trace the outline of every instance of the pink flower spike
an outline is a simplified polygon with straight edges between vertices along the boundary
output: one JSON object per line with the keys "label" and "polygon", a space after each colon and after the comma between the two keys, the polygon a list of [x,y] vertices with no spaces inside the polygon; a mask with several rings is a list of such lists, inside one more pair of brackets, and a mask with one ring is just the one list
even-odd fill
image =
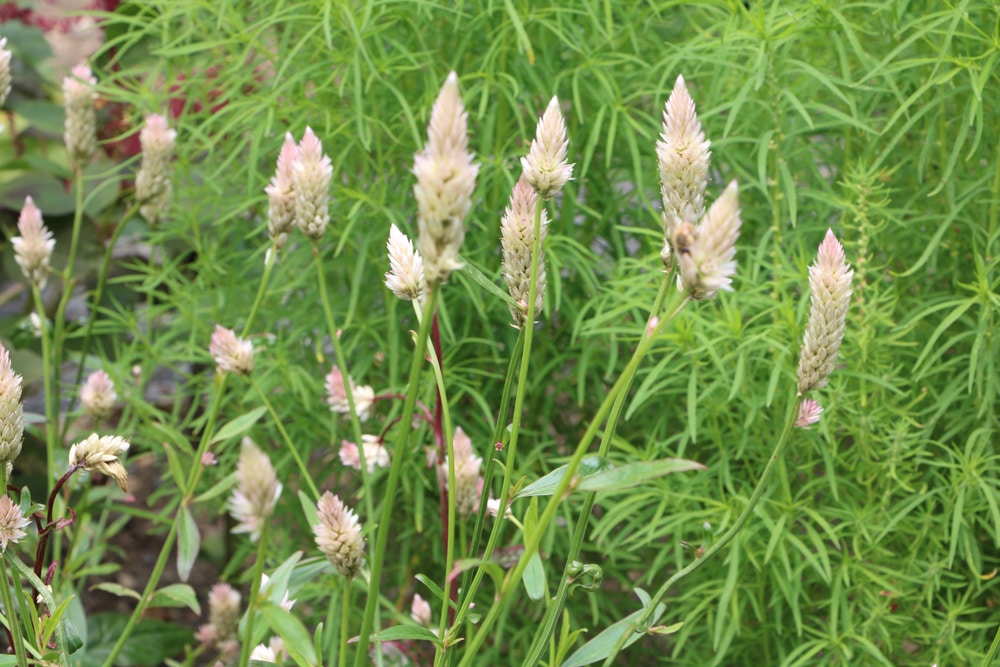
{"label": "pink flower spike", "polygon": [[816,400],[806,399],[799,403],[797,418],[794,425],[795,427],[809,430],[810,425],[818,423],[823,409]]}
{"label": "pink flower spike", "polygon": [[211,337],[209,352],[216,364],[218,371],[223,373],[248,374],[253,371],[253,346],[251,342],[236,336],[233,330],[225,328],[217,324]]}

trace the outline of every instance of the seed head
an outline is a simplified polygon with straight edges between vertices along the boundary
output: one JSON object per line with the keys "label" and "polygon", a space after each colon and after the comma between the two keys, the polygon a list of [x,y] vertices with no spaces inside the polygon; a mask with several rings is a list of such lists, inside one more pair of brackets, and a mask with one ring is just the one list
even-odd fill
{"label": "seed head", "polygon": [[22,449],[24,428],[22,396],[22,377],[14,373],[7,349],[0,345],[0,463],[10,464],[20,453]]}
{"label": "seed head", "polygon": [[64,140],[70,159],[74,166],[79,166],[88,161],[96,150],[97,141],[96,134],[96,115],[95,104],[97,100],[96,86],[97,82],[90,69],[86,64],[80,64],[72,69],[71,75],[64,78],[63,85],[65,113]]}
{"label": "seed head", "polygon": [[41,212],[34,203],[32,197],[27,196],[19,217],[18,228],[20,235],[11,239],[16,261],[29,282],[40,290],[44,289],[48,276],[50,259],[56,242],[48,228],[44,225]]}
{"label": "seed head", "polygon": [[234,491],[227,506],[230,513],[237,524],[232,530],[233,533],[249,533],[251,542],[258,542],[262,529],[273,513],[277,501],[283,488],[267,455],[262,452],[249,437],[243,437],[241,451],[237,466],[237,473],[238,486]]}
{"label": "seed head", "polygon": [[701,219],[704,213],[704,193],[707,185],[710,160],[710,142],[706,140],[696,113],[695,105],[688,92],[683,76],[679,76],[665,106],[661,136],[656,146],[661,186],[665,240],[663,255],[665,263],[669,261],[671,245],[676,225],[685,222],[693,226]]}
{"label": "seed head", "polygon": [[69,455],[69,466],[79,466],[90,472],[97,472],[115,480],[123,492],[128,492],[128,478],[127,473],[120,459],[129,448],[131,444],[126,440],[118,436],[100,436],[96,432],[86,439],[72,446]]}
{"label": "seed head", "polygon": [[[390,463],[389,453],[379,436],[363,433],[362,438],[366,468],[369,473],[373,472],[376,467],[388,467]],[[361,465],[358,447],[355,443],[344,440],[340,449],[339,456],[343,464],[349,467],[360,470]]]}
{"label": "seed head", "polygon": [[22,538],[27,534],[23,529],[30,524],[30,520],[24,516],[19,506],[12,501],[5,493],[4,495],[0,495],[0,553],[4,553],[9,543],[15,544]]}
{"label": "seed head", "polygon": [[322,237],[329,222],[329,189],[333,171],[331,159],[323,154],[322,143],[308,126],[292,164],[292,187],[295,197],[295,223],[313,242],[318,242]]}
{"label": "seed head", "polygon": [[172,163],[177,135],[176,130],[169,129],[166,117],[153,113],[147,117],[145,124],[140,133],[140,142],[142,150],[142,162],[135,181],[136,197],[140,205],[140,214],[151,224],[155,224],[163,220],[169,208],[172,196]]}
{"label": "seed head", "polygon": [[[503,274],[511,296],[517,305],[510,308],[514,326],[519,329],[524,326],[527,313],[527,304],[530,297],[532,252],[534,248],[534,233],[535,215],[538,195],[523,175],[514,186],[508,207],[505,211],[501,222],[502,262]],[[543,207],[541,214],[538,270],[535,295],[534,313],[538,314],[542,311],[546,282],[546,275],[542,245],[546,237],[548,222],[546,213]]]}
{"label": "seed head", "polygon": [[524,176],[541,199],[546,200],[555,196],[571,178],[573,166],[566,161],[568,145],[565,124],[557,97],[553,97],[539,121],[529,154],[520,159]]}
{"label": "seed head", "polygon": [[[326,377],[327,400],[332,412],[350,414],[350,406],[348,400],[347,389],[341,372],[338,366],[334,365]],[[374,392],[373,387],[356,385],[353,380],[349,378],[350,385],[355,407],[359,420],[366,421],[369,417],[374,401]]]}
{"label": "seed head", "polygon": [[[463,518],[471,516],[478,512],[483,483],[483,479],[480,475],[482,458],[474,454],[471,440],[460,427],[457,427],[453,439],[453,447],[455,458],[455,480],[456,486],[454,494],[457,514]],[[448,457],[438,467],[439,483],[447,489],[449,472]]]}
{"label": "seed head", "polygon": [[107,373],[102,370],[98,370],[88,376],[80,389],[80,401],[84,411],[96,421],[103,420],[110,416],[117,397],[113,384]]}
{"label": "seed head", "polygon": [[737,265],[735,259],[735,243],[738,239],[741,223],[737,182],[732,180],[720,197],[713,204],[699,226],[695,230],[686,222],[679,223],[674,230],[673,244],[677,251],[677,262],[680,270],[679,287],[690,294],[693,299],[703,300],[713,298],[719,290],[732,291],[731,278],[735,273]]}
{"label": "seed head", "polygon": [[419,254],[414,249],[412,241],[398,229],[397,225],[392,224],[387,244],[387,248],[391,271],[385,274],[385,285],[399,298],[405,300],[422,300],[425,288],[425,277],[423,261]]}
{"label": "seed head", "polygon": [[265,191],[268,196],[269,205],[268,212],[268,235],[278,249],[284,247],[287,237],[295,223],[295,213],[296,199],[293,184],[293,166],[298,155],[299,150],[291,133],[286,133],[285,140],[280,151],[277,161],[276,171]]}
{"label": "seed head", "polygon": [[450,273],[462,266],[457,256],[465,234],[464,221],[471,208],[471,199],[479,166],[473,163],[474,156],[468,151],[467,116],[460,98],[457,75],[452,71],[447,78],[433,107],[428,130],[428,140],[423,150],[416,154],[413,171],[417,180],[414,191],[418,206],[419,250],[425,264],[425,276],[429,286],[445,281]]}
{"label": "seed head", "polygon": [[2,106],[10,92],[12,79],[11,72],[11,64],[12,52],[6,48],[7,38],[0,38],[0,106]]}
{"label": "seed head", "polygon": [[219,372],[239,374],[248,374],[252,372],[254,351],[252,342],[236,336],[233,330],[225,328],[217,324],[210,341],[209,352],[216,364]]}
{"label": "seed head", "polygon": [[853,271],[848,268],[843,247],[830,229],[819,247],[816,261],[809,269],[809,280],[811,296],[810,314],[804,337],[797,373],[798,381],[798,392],[800,396],[811,390],[824,387],[834,367],[845,331],[845,319],[851,293]]}
{"label": "seed head", "polygon": [[327,491],[317,502],[319,522],[313,528],[317,546],[341,575],[350,579],[357,575],[364,563],[364,552],[365,542],[357,516],[353,511],[346,507],[339,497]]}

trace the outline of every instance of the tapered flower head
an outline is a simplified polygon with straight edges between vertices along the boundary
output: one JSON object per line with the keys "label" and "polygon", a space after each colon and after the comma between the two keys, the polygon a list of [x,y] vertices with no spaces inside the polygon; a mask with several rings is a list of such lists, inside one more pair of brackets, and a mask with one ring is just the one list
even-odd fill
{"label": "tapered flower head", "polygon": [[86,439],[71,446],[69,457],[69,466],[79,466],[90,472],[96,472],[107,476],[115,480],[123,492],[128,492],[128,475],[120,459],[131,445],[128,441],[118,436],[100,436],[95,433]]}
{"label": "tapered flower head", "polygon": [[31,523],[29,519],[24,516],[19,506],[5,494],[0,496],[0,553],[4,552],[9,544],[15,544],[22,538],[27,534],[23,529]]}
{"label": "tapered flower head", "polygon": [[695,105],[689,94],[683,77],[679,75],[665,107],[662,134],[656,146],[660,179],[665,239],[663,255],[665,263],[670,261],[670,251],[676,226],[682,222],[694,226],[701,219],[705,211],[704,194],[707,184],[710,161],[710,142],[706,140],[695,110]]}
{"label": "tapered flower head", "polygon": [[224,373],[245,374],[251,373],[253,369],[254,353],[252,342],[236,336],[233,330],[225,328],[217,324],[210,341],[209,352],[216,364],[219,371]]}
{"label": "tapered flower head", "polygon": [[317,505],[319,522],[313,528],[317,546],[341,575],[350,579],[357,575],[364,564],[364,554],[365,540],[356,514],[343,503],[339,497],[327,491],[319,500]]}
{"label": "tapered flower head", "polygon": [[241,446],[241,451],[237,466],[237,475],[238,485],[230,499],[227,508],[237,524],[233,529],[232,533],[249,533],[251,542],[258,542],[265,523],[269,520],[283,488],[267,455],[258,448],[250,438],[244,436]]}
{"label": "tapered flower head", "polygon": [[299,150],[291,133],[286,133],[285,140],[280,151],[277,161],[276,171],[265,191],[268,196],[268,234],[273,243],[280,249],[285,245],[287,238],[295,223],[295,215],[296,199],[293,184],[293,166],[298,155]]}
{"label": "tapered flower head", "polygon": [[[339,367],[334,365],[326,377],[325,382],[327,393],[327,400],[332,412],[344,414],[350,414],[350,407],[347,394],[348,390]],[[357,385],[349,378],[351,393],[359,420],[364,421],[368,419],[374,402],[374,390],[371,386]]]}
{"label": "tapered flower head", "polygon": [[22,449],[24,426],[22,396],[22,378],[13,371],[8,351],[0,345],[0,464],[9,464],[19,455]]}
{"label": "tapered flower head", "polygon": [[200,627],[197,636],[203,645],[210,647],[214,646],[225,654],[231,654],[235,643],[235,647],[237,654],[239,647],[237,640],[241,608],[241,594],[227,583],[218,583],[213,586],[208,595],[209,623]]}
{"label": "tapered flower head", "polygon": [[172,195],[172,161],[174,153],[177,133],[168,127],[167,119],[163,115],[153,114],[147,117],[144,127],[140,132],[140,142],[142,150],[142,162],[135,181],[136,197],[140,205],[140,214],[151,224],[155,224],[163,219],[168,211]]}
{"label": "tapered flower head", "polygon": [[811,305],[797,372],[799,395],[825,386],[834,367],[845,331],[845,320],[851,294],[853,271],[848,268],[843,247],[830,229],[819,247],[816,261],[809,269],[809,280],[811,296]]}
{"label": "tapered flower head", "polygon": [[20,235],[11,239],[16,261],[29,282],[40,290],[44,289],[48,276],[50,259],[56,243],[51,233],[43,222],[41,212],[28,195],[19,217],[18,228]]}
{"label": "tapered flower head", "polygon": [[4,103],[11,89],[12,76],[11,75],[11,51],[6,48],[7,38],[0,38],[0,107]]}
{"label": "tapered flower head", "polygon": [[413,171],[417,180],[414,191],[418,206],[419,249],[425,265],[425,276],[429,286],[445,281],[451,272],[461,267],[458,255],[465,233],[464,221],[471,208],[471,199],[479,166],[473,163],[473,155],[468,151],[467,116],[460,98],[457,74],[451,72],[434,103],[428,130],[428,140],[423,150],[416,154]]}
{"label": "tapered flower head", "polygon": [[[388,467],[390,463],[389,453],[382,440],[379,436],[370,434],[363,434],[362,438],[364,455],[366,468],[369,473],[373,472],[376,467]],[[361,464],[359,449],[355,443],[344,440],[339,452],[339,456],[343,464],[349,467],[360,470]]]}
{"label": "tapered flower head", "polygon": [[[482,459],[474,453],[471,440],[459,426],[455,432],[453,439],[453,447],[455,458],[455,481],[456,487],[454,491],[456,510],[460,517],[468,517],[478,512],[483,483],[483,479],[480,475]],[[438,467],[438,477],[442,486],[447,488],[448,484],[449,470],[448,457]]]}
{"label": "tapered flower head", "polygon": [[693,299],[703,300],[713,298],[719,290],[732,291],[731,278],[735,273],[737,265],[735,259],[735,244],[739,235],[741,220],[738,198],[738,187],[736,181],[732,181],[720,197],[713,204],[699,226],[695,229],[685,222],[680,223],[674,230],[673,244],[676,250],[678,266],[680,270],[679,281],[680,288],[690,294]]}
{"label": "tapered flower head", "polygon": [[568,146],[565,124],[557,98],[553,97],[549,103],[537,126],[536,135],[532,142],[529,154],[520,159],[524,176],[542,200],[553,198],[571,178],[573,165],[568,163],[566,159]]}
{"label": "tapered flower head", "polygon": [[95,89],[97,82],[88,65],[80,64],[73,68],[70,75],[64,78],[63,83],[65,114],[64,137],[65,145],[72,163],[77,166],[87,161],[95,152],[97,143],[96,130],[96,108],[97,94]]}
{"label": "tapered flower head", "polygon": [[329,222],[329,191],[333,170],[331,160],[323,152],[322,143],[308,126],[292,164],[292,187],[295,197],[295,223],[313,242],[318,242],[322,237]]}
{"label": "tapered flower head", "polygon": [[385,285],[399,298],[405,300],[420,300],[424,294],[425,286],[425,275],[423,261],[420,255],[414,249],[412,241],[398,229],[397,225],[392,224],[387,244],[387,248],[391,271],[385,274]]}
{"label": "tapered flower head", "polygon": [[106,419],[111,413],[117,398],[113,383],[107,373],[102,370],[98,370],[88,376],[80,389],[80,403],[86,413],[96,420]]}
{"label": "tapered flower head", "polygon": [[798,428],[808,429],[813,424],[817,423],[820,419],[823,409],[816,400],[809,399],[805,399],[799,402],[797,417],[794,426]]}
{"label": "tapered flower head", "polygon": [[[511,295],[516,305],[510,307],[514,326],[520,328],[524,326],[527,313],[528,300],[530,296],[532,254],[534,247],[534,227],[537,196],[535,191],[523,175],[514,186],[509,205],[501,219],[502,264],[504,277]],[[541,215],[538,268],[535,296],[534,314],[538,315],[542,311],[546,282],[546,274],[542,247],[547,233],[548,219],[543,207]]]}

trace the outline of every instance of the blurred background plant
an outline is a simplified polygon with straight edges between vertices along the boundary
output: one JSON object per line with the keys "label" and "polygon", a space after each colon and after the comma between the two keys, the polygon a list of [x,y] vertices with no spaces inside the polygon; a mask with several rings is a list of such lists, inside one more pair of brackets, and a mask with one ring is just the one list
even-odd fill
{"label": "blurred background plant", "polygon": [[[68,313],[65,381],[72,384],[87,318],[95,319],[87,366],[106,369],[123,397],[116,428],[132,440],[131,464],[151,472],[132,505],[102,487],[72,505],[83,518],[60,593],[80,593],[123,559],[100,539],[141,518],[152,519],[144,546],[155,556],[169,520],[156,512],[178,500],[165,453],[191,452],[204,429],[213,380],[206,345],[216,323],[242,328],[264,271],[268,182],[286,131],[314,128],[333,164],[331,222],[320,250],[352,379],[381,393],[403,393],[416,321],[382,285],[389,225],[415,236],[412,155],[422,147],[431,104],[449,70],[458,71],[480,174],[461,256],[499,286],[499,221],[539,115],[554,93],[563,101],[575,178],[550,206],[548,292],[535,347],[516,475],[535,479],[563,463],[641,334],[662,268],[655,144],[663,105],[678,74],[684,74],[713,149],[712,198],[735,177],[743,215],[734,292],[687,309],[657,343],[639,376],[609,456],[616,464],[674,456],[701,461],[708,470],[663,478],[625,494],[599,498],[580,560],[603,568],[603,584],[568,600],[566,623],[542,661],[567,656],[580,627],[592,635],[638,608],[634,589],[656,587],[718,537],[742,509],[778,435],[808,308],[806,270],[827,227],[834,227],[857,274],[840,365],[824,395],[822,422],[795,439],[764,502],[733,545],[668,595],[665,623],[685,623],[674,635],[644,638],[625,653],[630,664],[726,665],[969,664],[981,659],[1000,621],[996,578],[1000,545],[997,433],[1000,185],[997,60],[998,7],[984,0],[951,3],[759,1],[676,2],[294,2],[175,0],[113,4],[87,15],[105,34],[90,63],[98,79],[101,151],[84,169],[86,197],[75,289],[93,288],[105,243],[122,222],[111,279],[99,309]],[[332,489],[369,522],[358,474],[337,456],[343,439],[354,440],[349,422],[328,413],[323,384],[335,356],[319,309],[310,245],[297,236],[283,250],[250,337],[258,350],[253,380],[270,400],[320,490]],[[14,83],[0,135],[0,205],[8,240],[25,195],[32,195],[57,238],[55,267],[75,209],[63,144],[60,81],[38,26],[11,19],[0,26],[14,54]],[[438,311],[452,412],[481,457],[488,458],[507,363],[516,337],[505,303],[483,290],[472,271],[456,271],[443,291]],[[317,557],[296,491],[310,489],[274,421],[259,418],[257,393],[235,381],[221,399],[222,415],[235,421],[197,489],[229,490],[244,430],[268,453],[284,485],[264,558],[269,572],[300,550]],[[381,626],[404,621],[414,592],[428,599],[444,575],[434,471],[407,457],[382,585]],[[178,133],[172,214],[154,228],[127,213],[142,118],[164,112]],[[202,540],[194,556],[214,577],[247,591],[255,545],[228,532],[218,505],[204,501],[191,507]],[[545,607],[520,596],[476,659],[478,664],[517,664],[527,651]],[[311,632],[322,619],[327,634],[339,627],[327,580],[305,577],[306,560],[291,579],[296,614]],[[22,327],[28,308],[6,309],[0,332],[28,386],[40,376],[39,345]],[[549,587],[557,585],[571,529],[556,525],[541,542]],[[107,616],[85,641],[83,664],[100,664],[124,617]],[[42,463],[23,470],[36,498],[43,497]],[[383,424],[400,414],[403,402],[379,401]],[[19,269],[5,252],[6,276],[20,286]],[[572,526],[579,500],[569,500],[560,514]],[[384,470],[370,475],[376,509]],[[494,592],[484,585],[476,605],[488,610]],[[3,294],[16,306],[25,289],[11,285]],[[191,611],[170,626],[200,621]],[[434,404],[430,380],[420,397]]]}

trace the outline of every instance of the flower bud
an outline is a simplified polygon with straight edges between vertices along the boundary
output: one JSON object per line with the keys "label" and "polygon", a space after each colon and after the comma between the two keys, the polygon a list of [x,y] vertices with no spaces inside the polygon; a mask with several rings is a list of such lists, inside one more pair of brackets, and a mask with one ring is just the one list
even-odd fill
{"label": "flower bud", "polygon": [[16,261],[29,283],[41,291],[45,286],[49,269],[50,259],[56,243],[49,229],[44,225],[41,212],[34,203],[31,197],[27,196],[18,220],[18,228],[20,235],[11,239]]}
{"label": "flower bud", "polygon": [[680,270],[679,287],[690,294],[693,299],[702,300],[713,298],[719,290],[732,291],[731,277],[736,273],[735,246],[742,223],[738,201],[738,187],[736,181],[732,181],[719,198],[713,204],[696,230],[688,222],[681,222],[674,229],[673,243],[677,256],[677,262]]}
{"label": "flower bud", "polygon": [[[510,198],[510,202],[501,220],[502,263],[503,275],[515,304],[509,307],[515,328],[523,328],[527,314],[527,304],[530,297],[532,255],[534,247],[535,210],[538,205],[536,192],[523,175],[515,185]],[[536,316],[542,311],[546,282],[546,274],[542,246],[546,236],[548,223],[546,211],[542,209],[541,214],[538,270],[536,283],[534,312]]]}
{"label": "flower bud", "polygon": [[252,342],[236,336],[233,330],[225,328],[217,324],[210,341],[209,352],[216,364],[219,372],[239,374],[248,374],[252,372],[254,351]]}
{"label": "flower bud", "polygon": [[86,439],[71,446],[69,457],[69,464],[74,467],[78,466],[90,472],[96,472],[107,476],[115,480],[123,492],[128,492],[128,476],[120,458],[130,448],[130,442],[118,436],[100,436],[95,433]]}
{"label": "flower bud", "polygon": [[[366,468],[369,473],[373,472],[376,467],[388,467],[390,463],[389,453],[382,440],[379,436],[363,433],[362,438]],[[361,465],[358,447],[355,443],[344,440],[340,449],[339,456],[343,464],[349,467],[360,470]]]}
{"label": "flower bud", "polygon": [[63,85],[65,113],[64,140],[67,152],[74,167],[79,166],[88,161],[96,150],[97,141],[96,134],[96,112],[95,105],[98,96],[95,89],[97,82],[87,64],[80,64],[73,68],[70,75],[64,78]]}
{"label": "flower bud", "polygon": [[327,490],[319,500],[317,505],[319,522],[313,528],[317,546],[339,573],[349,579],[357,575],[364,563],[364,538],[356,514],[344,505],[340,498]]}
{"label": "flower bud", "polygon": [[140,205],[140,214],[151,224],[156,224],[164,218],[168,210],[172,196],[172,161],[176,140],[176,130],[169,129],[165,116],[154,114],[147,117],[145,125],[140,134],[140,142],[142,150],[142,162],[136,177],[135,186],[136,197]]}
{"label": "flower bud", "polygon": [[22,449],[24,426],[22,396],[22,378],[13,371],[8,351],[0,345],[0,463],[10,463],[17,458]]}
{"label": "flower bud", "polygon": [[523,175],[541,199],[545,200],[554,197],[571,178],[573,165],[568,163],[566,159],[568,144],[565,125],[557,97],[553,97],[549,103],[537,126],[535,138],[532,142],[529,154],[521,159]]}
{"label": "flower bud", "polygon": [[[460,427],[457,427],[453,439],[453,448],[455,459],[455,485],[454,496],[458,515],[463,518],[471,516],[478,512],[483,483],[483,479],[480,475],[482,458],[474,454],[471,440]],[[448,457],[438,467],[438,475],[439,481],[444,488],[448,487],[449,468]]]}
{"label": "flower bud", "polygon": [[233,533],[249,533],[251,542],[258,542],[264,525],[271,516],[283,488],[267,455],[259,449],[249,437],[244,437],[241,444],[241,451],[237,466],[237,474],[238,485],[226,507],[237,524],[232,530]]}
{"label": "flower bud", "polygon": [[809,429],[810,425],[817,423],[820,419],[823,409],[815,400],[809,399],[804,399],[799,403],[797,417],[794,426],[798,428]]}
{"label": "flower bud", "polygon": [[322,237],[329,222],[329,189],[333,171],[331,159],[323,154],[322,143],[308,126],[292,165],[292,187],[295,197],[295,223],[313,242],[318,242]]}
{"label": "flower bud", "polygon": [[110,416],[117,397],[113,384],[109,376],[102,370],[98,370],[88,376],[80,390],[80,402],[85,412],[97,421],[104,419]]}
{"label": "flower bud", "polygon": [[420,300],[424,294],[425,284],[425,276],[422,258],[414,249],[412,241],[398,229],[396,225],[392,224],[387,244],[387,248],[391,271],[385,274],[385,284],[397,297],[403,300]]}
{"label": "flower bud", "polygon": [[27,534],[23,529],[32,522],[24,516],[19,505],[13,502],[5,493],[0,498],[0,553],[4,553],[9,544],[15,544]]}
{"label": "flower bud", "polygon": [[[325,382],[327,393],[327,401],[333,413],[350,414],[350,406],[348,401],[347,388],[340,370],[338,366],[334,365],[326,377]],[[355,409],[360,421],[368,420],[374,401],[374,390],[371,386],[356,385],[353,380],[349,378],[350,387]]]}
{"label": "flower bud", "polygon": [[296,199],[293,184],[293,166],[298,155],[299,150],[291,133],[286,133],[286,137],[279,154],[277,161],[276,171],[265,191],[268,196],[268,234],[274,245],[279,249],[283,248],[287,240],[287,236],[295,225],[295,213]]}

